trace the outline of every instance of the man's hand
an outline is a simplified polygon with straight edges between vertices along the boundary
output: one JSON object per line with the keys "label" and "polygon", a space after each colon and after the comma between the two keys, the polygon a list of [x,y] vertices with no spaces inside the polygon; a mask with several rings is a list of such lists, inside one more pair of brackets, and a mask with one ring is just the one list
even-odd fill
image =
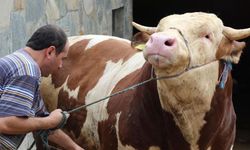
{"label": "man's hand", "polygon": [[66,122],[67,120],[70,115],[69,113],[65,112],[64,113],[61,109],[57,109],[53,111],[52,111],[48,117],[47,117],[48,119],[49,129],[54,129],[62,127]]}

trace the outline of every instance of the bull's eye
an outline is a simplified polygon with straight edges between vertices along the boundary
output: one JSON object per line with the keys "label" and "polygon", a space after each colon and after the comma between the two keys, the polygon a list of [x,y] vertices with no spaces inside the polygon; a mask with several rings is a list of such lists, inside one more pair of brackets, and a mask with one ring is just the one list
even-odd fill
{"label": "bull's eye", "polygon": [[213,39],[213,33],[211,32],[209,33],[204,34],[204,38],[205,38],[212,41]]}
{"label": "bull's eye", "polygon": [[205,36],[206,39],[210,39],[210,35],[208,34],[206,35]]}

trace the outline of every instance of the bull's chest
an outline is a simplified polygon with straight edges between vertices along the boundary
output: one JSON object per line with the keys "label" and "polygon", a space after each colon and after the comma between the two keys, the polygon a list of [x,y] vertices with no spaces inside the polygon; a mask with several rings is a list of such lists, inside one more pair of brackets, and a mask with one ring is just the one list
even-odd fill
{"label": "bull's chest", "polygon": [[197,143],[200,137],[200,131],[206,122],[204,118],[206,114],[210,109],[211,103],[215,90],[218,78],[218,68],[216,64],[209,66],[209,69],[205,69],[203,68],[188,72],[184,73],[184,74],[177,78],[170,79],[164,80],[160,80],[157,82],[157,86],[162,108],[173,115],[174,120],[176,124],[180,129],[185,140],[191,145],[190,149],[195,150],[199,148]]}

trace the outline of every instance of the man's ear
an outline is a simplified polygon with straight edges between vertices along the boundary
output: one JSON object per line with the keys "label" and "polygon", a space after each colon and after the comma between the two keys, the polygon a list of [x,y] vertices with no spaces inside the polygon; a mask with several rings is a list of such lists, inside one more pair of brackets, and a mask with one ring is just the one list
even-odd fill
{"label": "man's ear", "polygon": [[46,57],[50,59],[52,57],[55,55],[56,55],[56,50],[55,46],[51,46],[45,49],[45,53]]}

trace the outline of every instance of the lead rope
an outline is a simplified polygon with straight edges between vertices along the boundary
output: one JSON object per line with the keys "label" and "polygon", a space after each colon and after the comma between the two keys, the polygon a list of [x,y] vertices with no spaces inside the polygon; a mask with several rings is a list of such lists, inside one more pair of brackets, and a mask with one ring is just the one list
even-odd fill
{"label": "lead rope", "polygon": [[[88,104],[82,105],[73,109],[72,109],[68,111],[63,111],[62,114],[69,113],[69,114],[74,112],[79,111],[79,110],[87,107],[105,100],[112,97],[126,92],[130,90],[136,89],[138,87],[143,85],[147,83],[155,80],[159,80],[173,78],[177,77],[188,71],[207,65],[215,61],[211,61],[211,62],[204,64],[191,67],[184,70],[176,74],[168,76],[154,77],[153,76],[153,66],[151,71],[151,75],[150,79],[144,81],[137,84],[131,86],[122,90],[105,97]],[[44,147],[46,150],[50,150],[50,148],[53,148],[57,150],[61,150],[61,149],[54,147],[48,144],[48,137],[51,131],[55,130],[55,129],[52,129],[48,130],[44,130],[40,131],[40,132],[39,136],[41,137]],[[60,123],[58,127],[56,129],[57,129],[61,128],[66,124],[67,118],[63,117],[62,122],[64,123]],[[31,150],[34,145],[35,141],[34,141],[31,146],[28,150]],[[220,84],[221,83],[224,84],[225,82],[225,80],[221,80]],[[225,77],[222,78],[225,79]],[[225,76],[224,74],[223,76]]]}
{"label": "lead rope", "polygon": [[[65,114],[68,113],[70,113],[69,114],[80,110],[81,109],[85,108],[92,105],[100,102],[105,100],[109,98],[126,92],[130,90],[132,90],[151,81],[154,80],[156,80],[156,78],[153,78],[153,69],[152,67],[151,74],[151,78],[142,82],[131,86],[127,88],[112,94],[103,98],[88,104],[84,105],[82,105],[74,109],[68,111],[64,111],[62,112],[63,116],[63,118],[61,122],[55,129],[43,130],[38,131],[37,134],[39,136],[40,136],[44,146],[45,150],[50,150],[50,148],[52,148],[61,150],[48,144],[48,137],[51,131],[61,128],[66,124],[67,119]],[[35,139],[32,144],[27,150],[31,150],[35,144]]]}
{"label": "lead rope", "polygon": [[[105,100],[112,97],[126,92],[130,90],[132,90],[136,88],[154,80],[159,80],[173,78],[177,77],[183,74],[184,73],[194,69],[199,68],[203,66],[207,65],[216,61],[218,61],[216,59],[206,63],[200,65],[192,66],[191,65],[191,52],[188,45],[188,42],[181,31],[179,29],[172,27],[170,27],[170,29],[174,29],[178,31],[183,38],[186,46],[188,50],[189,54],[189,61],[187,65],[184,70],[180,71],[180,72],[173,75],[167,76],[153,77],[154,72],[152,67],[151,71],[151,75],[150,79],[146,80],[134,85],[128,87],[124,89],[114,93],[110,95],[95,101],[91,103],[82,105],[71,110],[67,111],[63,111],[62,114],[64,114],[63,116],[67,113],[69,114],[80,110],[87,107]],[[50,131],[55,130],[55,129],[50,129],[48,130],[41,130],[43,131],[41,135],[40,133],[40,136],[44,145],[45,145],[46,150],[50,150],[50,148],[53,148],[59,150],[61,150],[48,144],[48,136]],[[63,117],[62,121],[56,129],[57,129],[61,128],[66,124],[67,118]],[[221,82],[221,83],[223,82],[224,84],[226,76],[228,75],[223,75]],[[31,150],[34,145],[35,141],[34,141],[28,150]],[[231,69],[226,69],[226,71],[229,71]],[[229,68],[231,67],[227,67],[225,68]],[[224,63],[227,64],[229,63]],[[221,85],[220,87],[222,87]]]}
{"label": "lead rope", "polygon": [[77,107],[77,108],[67,111],[69,113],[75,112],[83,108],[85,108],[96,103],[98,103],[107,99],[114,96],[124,93],[130,90],[132,90],[151,81],[156,80],[157,80],[157,78],[153,78],[153,67],[151,71],[151,75],[150,79],[144,81],[137,84],[131,86],[122,90],[117,92],[105,97],[91,103]]}
{"label": "lead rope", "polygon": [[[153,66],[151,71],[151,75],[150,79],[146,80],[142,82],[131,86],[122,90],[105,97],[91,103],[80,106],[68,111],[64,111],[64,113],[69,113],[69,114],[74,112],[79,111],[79,110],[87,107],[105,100],[109,98],[126,92],[130,90],[132,90],[138,87],[154,80],[158,80],[170,78],[177,77],[181,75],[182,74],[187,71],[198,67],[199,66],[194,67],[190,67],[191,61],[191,52],[188,45],[188,42],[181,31],[179,29],[172,27],[169,28],[177,30],[182,37],[188,50],[189,54],[189,61],[187,65],[184,70],[174,75],[162,77],[158,77],[154,78],[153,75]],[[46,150],[49,150],[51,146],[48,143],[48,138],[49,132],[47,132],[51,130],[42,130],[39,135],[41,137],[43,144],[44,145]],[[35,141],[34,141],[28,150],[31,150],[34,145]],[[68,119],[64,119],[62,120],[66,120]],[[63,127],[64,123],[63,125],[60,127]],[[66,124],[66,121],[65,122]]]}
{"label": "lead rope", "polygon": [[[131,86],[123,90],[117,92],[101,99],[93,102],[76,108],[69,111],[67,112],[70,113],[71,113],[79,110],[83,108],[85,108],[96,103],[98,103],[104,100],[109,98],[126,92],[133,89],[137,88],[137,87],[142,85],[153,80],[158,80],[163,79],[176,77],[189,70],[192,68],[198,68],[196,67],[190,67],[191,61],[191,52],[189,47],[188,42],[181,31],[182,30],[178,30],[180,29],[174,27],[170,27],[170,29],[172,29],[177,30],[179,34],[180,34],[183,39],[185,43],[186,48],[187,47],[189,55],[189,60],[187,65],[185,69],[179,73],[178,73],[174,75],[162,77],[159,77],[153,78],[153,68],[152,66],[151,74],[151,78],[142,82]],[[199,65],[202,66],[204,65]]]}
{"label": "lead rope", "polygon": [[219,82],[218,85],[219,88],[224,89],[226,81],[227,81],[229,72],[232,70],[232,63],[228,61],[225,61],[224,64],[224,68],[222,72],[218,82]]}
{"label": "lead rope", "polygon": [[[35,136],[39,136],[40,137],[43,144],[43,148],[46,150],[50,150],[50,148],[52,148],[58,150],[62,150],[60,149],[55,147],[48,144],[48,137],[51,133],[57,129],[60,129],[61,128],[66,124],[67,120],[67,113],[68,112],[65,111],[61,112],[63,117],[62,118],[61,122],[57,125],[57,127],[50,129],[44,130],[40,130],[35,133]],[[35,144],[35,140],[34,140],[30,147],[26,150],[31,150]]]}

